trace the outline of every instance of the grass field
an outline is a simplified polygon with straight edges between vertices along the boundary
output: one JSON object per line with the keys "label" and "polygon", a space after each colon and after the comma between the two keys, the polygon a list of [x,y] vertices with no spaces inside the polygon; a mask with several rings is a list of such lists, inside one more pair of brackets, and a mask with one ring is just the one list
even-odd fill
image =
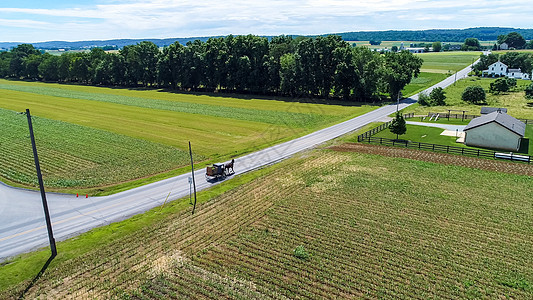
{"label": "grass field", "polygon": [[[43,134],[42,141],[53,137],[54,144],[43,142],[43,167],[52,178],[45,176],[52,189],[109,185],[178,168],[188,164],[183,153],[188,152],[188,140],[192,143],[198,161],[213,161],[227,159],[297,137],[307,133],[367,112],[376,107],[350,103],[342,105],[299,102],[293,99],[272,99],[233,98],[228,96],[173,93],[159,90],[135,90],[0,80],[2,117],[0,127],[9,127],[11,131],[6,133],[6,137],[19,143],[2,143],[1,146],[10,160],[0,162],[0,176],[4,179],[22,184],[33,184],[35,180],[29,175],[33,166],[27,156],[23,158],[18,155],[19,148],[26,142],[23,120],[16,124],[14,111],[23,111],[27,108],[46,125],[42,131],[36,123],[36,132]],[[108,176],[98,176],[116,169]],[[47,151],[52,151],[53,155],[47,158]],[[124,167],[119,169],[114,168],[119,164]],[[101,150],[109,144],[109,149]]]}
{"label": "grass field", "polygon": [[424,60],[419,77],[417,78],[413,78],[410,84],[409,84],[403,89],[402,94],[406,97],[411,96],[428,88],[450,76],[456,72],[463,69],[479,58],[481,52],[441,52],[437,53],[429,53],[415,54]]}
{"label": "grass field", "polygon": [[[446,106],[426,107],[416,104],[407,108],[404,112],[413,112],[416,114],[427,114],[427,112],[447,112],[449,109],[454,110],[467,111],[466,114],[479,115],[482,106],[503,107],[508,108],[508,114],[516,118],[527,119],[533,119],[533,101],[525,99],[523,89],[532,81],[518,80],[518,87],[515,92],[504,93],[500,94],[492,94],[488,92],[490,85],[495,79],[472,77],[459,80],[453,85],[445,89],[446,95]],[[467,86],[472,86],[477,85],[481,86],[485,89],[487,97],[486,104],[482,105],[475,105],[464,102],[461,98],[462,93]]]}
{"label": "grass field", "polygon": [[[24,295],[29,298],[109,298],[114,297],[144,299],[167,298],[402,298],[420,299],[437,298],[504,298],[527,299],[533,297],[533,266],[530,255],[533,244],[533,210],[531,177],[404,159],[357,153],[317,150],[284,162],[246,184],[216,197],[201,205],[193,217],[188,210],[174,206],[158,216],[157,210],[131,220],[94,230],[76,239],[59,244],[59,256]],[[20,271],[27,271],[27,261],[37,262],[36,253],[0,267],[0,277],[8,279],[0,298],[18,298],[28,285],[32,277],[13,279]],[[91,237],[101,242],[89,250]],[[72,249],[74,243],[83,248],[78,251]],[[46,259],[46,251],[40,257],[42,265]],[[113,242],[104,242],[109,234]]]}

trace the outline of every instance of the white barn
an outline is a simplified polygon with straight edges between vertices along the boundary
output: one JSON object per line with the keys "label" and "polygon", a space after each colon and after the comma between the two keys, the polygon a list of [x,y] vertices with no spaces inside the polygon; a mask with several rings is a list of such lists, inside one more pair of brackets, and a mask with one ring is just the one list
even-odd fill
{"label": "white barn", "polygon": [[520,147],[520,143],[525,133],[526,125],[522,122],[514,118],[503,112],[495,111],[472,120],[464,129],[465,135],[465,145],[472,146],[504,150],[513,151],[517,151]]}
{"label": "white barn", "polygon": [[523,73],[520,68],[516,69],[509,69],[507,65],[499,61],[490,65],[486,71],[485,69],[482,73],[483,77],[502,77],[504,76],[517,79],[531,80],[533,76],[533,72],[532,74],[527,73]]}

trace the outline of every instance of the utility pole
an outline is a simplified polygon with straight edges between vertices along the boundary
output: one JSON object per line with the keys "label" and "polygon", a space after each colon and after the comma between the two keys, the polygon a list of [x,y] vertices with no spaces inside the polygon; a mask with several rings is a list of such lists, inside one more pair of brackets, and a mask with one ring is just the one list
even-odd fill
{"label": "utility pole", "polygon": [[35,164],[40,190],[45,216],[48,233],[52,256],[53,257],[57,256],[57,251],[54,237],[53,236],[52,226],[48,207],[44,187],[38,156],[36,146],[33,130],[31,117],[29,109],[26,109],[26,111],[31,141],[32,143],[33,153]]}
{"label": "utility pole", "polygon": [[195,197],[193,209],[192,211],[192,214],[194,214],[197,201],[196,190],[194,174],[193,156],[192,155],[191,144],[189,140],[189,148],[191,163],[192,180],[194,189],[194,199]]}

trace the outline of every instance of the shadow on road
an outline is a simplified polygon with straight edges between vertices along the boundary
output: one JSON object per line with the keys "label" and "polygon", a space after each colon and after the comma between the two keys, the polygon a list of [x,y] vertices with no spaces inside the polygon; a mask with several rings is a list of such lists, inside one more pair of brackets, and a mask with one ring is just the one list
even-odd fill
{"label": "shadow on road", "polygon": [[34,285],[40,278],[44,273],[56,255],[54,255],[52,254],[46,262],[42,268],[37,275],[33,279],[23,292],[21,294],[19,297],[19,299],[24,299],[24,298],[26,294]]}

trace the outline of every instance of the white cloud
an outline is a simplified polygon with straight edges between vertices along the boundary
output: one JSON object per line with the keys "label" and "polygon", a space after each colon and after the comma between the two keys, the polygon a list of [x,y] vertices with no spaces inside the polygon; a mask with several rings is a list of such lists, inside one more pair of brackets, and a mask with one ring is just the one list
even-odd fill
{"label": "white cloud", "polygon": [[[78,6],[73,2],[70,8],[62,9],[32,8],[0,8],[0,16],[4,14],[15,18],[10,27],[32,28],[39,27],[44,30],[34,35],[40,39],[49,34],[48,39],[60,39],[76,40],[88,38],[108,39],[118,38],[181,37],[188,36],[238,34],[311,34],[346,31],[433,28],[453,28],[475,26],[504,26],[527,27],[532,25],[527,17],[533,15],[533,7],[530,0],[497,0],[493,1],[481,0],[363,0],[359,1],[347,0],[308,0],[302,1],[290,0],[282,1],[278,0],[262,1],[236,0],[219,1],[165,0],[114,0],[91,6]],[[0,31],[0,41],[6,34]],[[498,13],[502,15],[498,18],[493,17]],[[6,24],[0,24],[1,29]]]}

